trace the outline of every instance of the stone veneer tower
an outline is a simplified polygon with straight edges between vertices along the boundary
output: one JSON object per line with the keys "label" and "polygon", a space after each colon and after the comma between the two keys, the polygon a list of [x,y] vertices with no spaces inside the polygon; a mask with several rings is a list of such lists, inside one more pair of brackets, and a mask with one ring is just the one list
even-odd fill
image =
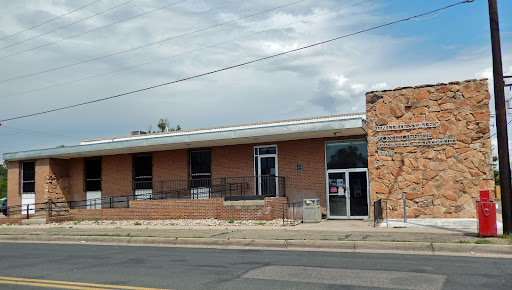
{"label": "stone veneer tower", "polygon": [[388,214],[390,218],[403,218],[403,200],[405,196],[407,216],[411,218],[461,218],[476,217],[475,201],[479,199],[479,190],[494,190],[490,135],[490,120],[488,83],[486,79],[402,88],[387,91],[371,92],[366,94],[366,104],[368,124],[368,160],[371,202],[381,199],[388,199]]}

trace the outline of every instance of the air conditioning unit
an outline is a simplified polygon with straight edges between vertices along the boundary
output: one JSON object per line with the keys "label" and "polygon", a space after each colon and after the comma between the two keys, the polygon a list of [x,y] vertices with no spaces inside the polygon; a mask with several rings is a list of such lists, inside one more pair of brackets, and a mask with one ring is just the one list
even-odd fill
{"label": "air conditioning unit", "polygon": [[147,134],[146,132],[142,131],[131,131],[131,136],[142,135]]}

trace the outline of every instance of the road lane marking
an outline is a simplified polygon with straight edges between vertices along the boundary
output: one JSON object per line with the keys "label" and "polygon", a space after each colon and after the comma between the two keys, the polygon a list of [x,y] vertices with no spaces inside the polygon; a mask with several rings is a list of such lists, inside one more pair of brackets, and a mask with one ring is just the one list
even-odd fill
{"label": "road lane marking", "polygon": [[68,289],[81,290],[92,290],[90,289],[98,290],[102,290],[107,289],[109,288],[95,288],[79,286],[65,285],[60,285],[44,283],[27,282],[19,281],[12,281],[0,280],[0,284],[11,284],[16,285],[31,286],[35,287],[56,288]]}
{"label": "road lane marking", "polygon": [[333,285],[354,286],[376,288],[381,288],[421,290],[441,290],[447,278],[445,275],[399,271],[375,270],[367,270],[336,268],[307,267],[303,266],[274,266],[266,266],[251,270],[242,275],[241,278],[272,280],[299,282],[319,283]]}
{"label": "road lane marking", "polygon": [[94,289],[98,290],[111,289],[144,290],[168,290],[170,289],[152,288],[131,286],[100,284],[93,283],[73,282],[52,280],[34,279],[22,278],[8,277],[4,277],[0,276],[0,284],[14,284],[30,286],[43,287],[48,287],[68,289],[75,289],[80,290],[89,289],[87,290]]}

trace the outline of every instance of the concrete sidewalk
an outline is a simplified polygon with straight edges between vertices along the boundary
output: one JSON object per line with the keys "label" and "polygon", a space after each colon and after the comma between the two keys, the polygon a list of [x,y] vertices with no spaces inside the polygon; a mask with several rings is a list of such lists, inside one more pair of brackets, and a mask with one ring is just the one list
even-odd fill
{"label": "concrete sidewalk", "polygon": [[392,219],[389,226],[373,227],[373,220],[324,220],[320,223],[308,224],[300,224],[296,226],[157,226],[133,225],[57,225],[53,224],[0,226],[0,241],[9,242],[53,242],[86,244],[135,245],[200,247],[307,250],[368,252],[384,252],[438,255],[459,255],[505,257],[512,258],[512,245],[508,244],[508,240],[501,238],[489,238],[481,239],[476,236],[476,228],[467,227],[472,222],[450,219],[445,222],[431,221],[431,226],[423,221],[420,227],[392,227]]}

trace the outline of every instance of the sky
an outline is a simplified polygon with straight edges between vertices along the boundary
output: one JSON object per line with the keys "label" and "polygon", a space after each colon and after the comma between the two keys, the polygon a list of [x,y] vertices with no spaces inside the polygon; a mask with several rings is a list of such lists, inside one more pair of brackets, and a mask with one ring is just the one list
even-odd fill
{"label": "sky", "polygon": [[[254,1],[158,0],[72,0],[0,0],[3,13],[0,25],[0,120],[7,119],[108,97],[186,78],[317,43],[427,12],[455,3],[461,0],[295,0]],[[129,135],[130,131],[154,129],[160,118],[168,118],[171,125],[179,125],[184,129],[192,129],[365,111],[365,93],[371,91],[488,77],[492,94],[492,63],[487,0],[476,0],[429,15],[351,36],[295,52],[205,76],[78,107],[0,123],[0,159],[4,153],[79,144],[81,140]],[[498,0],[504,72],[512,76],[512,20],[508,12],[512,11],[512,1]],[[506,88],[506,98],[512,98],[511,92]],[[489,107],[494,113],[494,102]]]}

